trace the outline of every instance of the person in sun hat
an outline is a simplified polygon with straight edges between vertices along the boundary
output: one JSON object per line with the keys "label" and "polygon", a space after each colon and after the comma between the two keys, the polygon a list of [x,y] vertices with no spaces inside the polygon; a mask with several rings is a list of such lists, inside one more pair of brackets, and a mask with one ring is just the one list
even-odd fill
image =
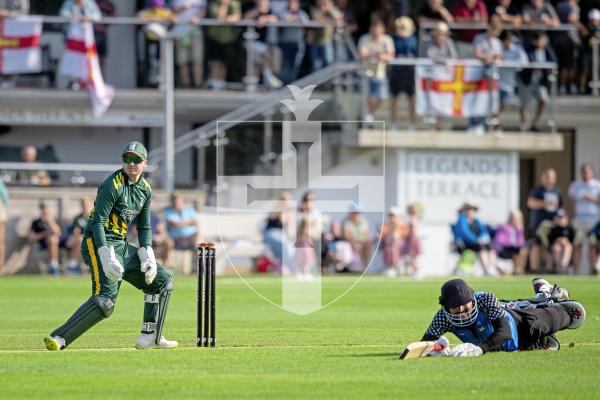
{"label": "person in sun hat", "polygon": [[479,207],[472,201],[466,201],[458,211],[458,220],[453,226],[454,242],[456,243],[458,252],[471,251],[477,254],[486,274],[494,276],[498,275],[498,271],[496,267],[496,257],[495,253],[491,247],[491,237],[487,226],[478,218],[477,214]]}
{"label": "person in sun hat", "polygon": [[[44,339],[47,350],[61,350],[68,346],[91,327],[112,314],[122,281],[126,281],[144,293],[144,309],[141,333],[138,337],[136,347],[140,349],[158,348],[162,349],[176,347],[178,342],[166,340],[161,334],[171,293],[173,289],[172,276],[156,261],[152,247],[152,235],[150,215],[150,206],[152,194],[151,186],[142,176],[144,170],[147,166],[147,150],[141,142],[133,141],[126,145],[121,152],[122,168],[110,175],[99,187],[93,209],[85,229],[81,249],[82,258],[90,270],[92,282],[92,296],[82,304],[68,320]],[[135,218],[137,222],[139,248],[127,243],[126,238],[128,227]]]}

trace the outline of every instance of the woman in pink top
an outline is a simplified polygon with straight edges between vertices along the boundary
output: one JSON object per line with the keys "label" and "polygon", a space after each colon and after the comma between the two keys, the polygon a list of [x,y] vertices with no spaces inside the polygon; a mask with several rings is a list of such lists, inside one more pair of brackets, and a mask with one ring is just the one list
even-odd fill
{"label": "woman in pink top", "polygon": [[527,249],[525,245],[524,233],[523,216],[520,210],[514,210],[510,212],[508,222],[500,226],[496,232],[493,244],[494,249],[500,258],[505,259],[512,259],[514,264],[514,273],[517,275],[523,274],[527,255]]}

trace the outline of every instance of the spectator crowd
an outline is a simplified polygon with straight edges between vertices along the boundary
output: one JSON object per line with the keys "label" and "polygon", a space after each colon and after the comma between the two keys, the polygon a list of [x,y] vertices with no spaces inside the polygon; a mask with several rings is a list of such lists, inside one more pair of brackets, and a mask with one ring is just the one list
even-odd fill
{"label": "spectator crowd", "polygon": [[[176,40],[175,58],[177,86],[184,87],[222,89],[235,82],[255,82],[270,88],[277,88],[338,61],[350,60],[347,45],[336,46],[336,27],[345,28],[357,42],[357,55],[365,64],[368,77],[368,105],[363,118],[370,127],[384,102],[389,99],[389,126],[392,131],[399,127],[397,110],[400,94],[406,95],[408,112],[405,129],[412,132],[416,128],[414,67],[387,65],[393,59],[426,57],[438,62],[459,58],[479,58],[493,72],[492,66],[501,61],[519,64],[524,68],[501,67],[499,73],[500,103],[498,114],[470,119],[468,130],[479,135],[487,129],[497,129],[500,116],[514,96],[520,111],[520,130],[535,131],[542,129],[541,119],[549,97],[549,69],[526,68],[526,64],[534,62],[558,63],[558,92],[563,95],[589,93],[592,61],[592,38],[600,39],[600,3],[588,0],[580,6],[579,0],[485,0],[425,0],[413,10],[397,6],[402,2],[382,0],[368,7],[370,26],[362,36],[354,9],[358,6],[346,0],[146,0],[136,16],[149,22],[147,26],[139,25],[138,80],[142,86],[157,86],[159,82],[159,37],[152,24],[161,23],[169,27]],[[73,20],[94,22],[96,45],[102,70],[108,53],[108,25],[99,22],[102,18],[119,15],[111,0],[64,0],[58,14]],[[10,16],[29,13],[29,0],[1,0],[0,14]],[[254,36],[250,42],[245,27],[231,25],[241,21],[255,21]],[[328,23],[325,27],[304,27],[310,21]],[[201,26],[204,19],[215,20],[223,24]],[[528,115],[531,102],[536,104],[533,115]],[[277,22],[297,25],[274,26]]]}
{"label": "spectator crowd", "polygon": [[[565,207],[565,199],[561,191],[556,185],[557,175],[555,170],[551,168],[542,172],[539,184],[529,191],[526,204],[531,217],[528,230],[524,223],[523,214],[519,209],[511,211],[506,223],[496,227],[490,226],[477,217],[478,206],[468,202],[459,209],[457,222],[452,225],[453,240],[452,247],[460,256],[455,272],[460,273],[470,273],[478,260],[486,274],[492,276],[509,273],[505,263],[498,262],[496,258],[512,261],[510,267],[513,274],[534,273],[581,274],[582,257],[587,257],[587,263],[592,274],[600,273],[599,239],[600,229],[600,181],[594,178],[592,165],[584,164],[580,168],[580,179],[572,182],[568,189],[568,196],[573,206],[569,212]],[[527,230],[531,239],[526,240]]]}

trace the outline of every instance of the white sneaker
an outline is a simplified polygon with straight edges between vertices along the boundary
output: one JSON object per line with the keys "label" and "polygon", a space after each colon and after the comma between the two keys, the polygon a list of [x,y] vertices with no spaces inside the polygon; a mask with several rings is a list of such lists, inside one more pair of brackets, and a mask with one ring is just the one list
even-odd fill
{"label": "white sneaker", "polygon": [[364,118],[365,121],[368,129],[374,129],[374,116],[371,114],[366,114]]}
{"label": "white sneaker", "polygon": [[397,276],[397,272],[395,268],[389,268],[385,273],[385,275],[389,278],[395,278]]}
{"label": "white sneaker", "polygon": [[575,329],[579,328],[582,324],[586,317],[586,313],[584,307],[579,303],[575,301],[564,301],[564,302],[557,303],[564,308],[571,317],[571,322],[568,328],[571,329]]}
{"label": "white sneaker", "polygon": [[272,88],[279,88],[283,86],[283,82],[276,77],[271,70],[265,69],[263,72],[263,79],[267,85],[271,87]]}
{"label": "white sneaker", "polygon": [[177,347],[178,343],[177,341],[172,341],[165,339],[163,335],[161,337],[158,346],[155,342],[156,333],[146,334],[142,333],[137,337],[137,342],[135,347],[138,349],[168,349]]}
{"label": "white sneaker", "polygon": [[549,297],[550,293],[552,290],[552,285],[546,280],[540,277],[532,279],[532,284],[536,297]]}
{"label": "white sneaker", "polygon": [[534,289],[535,293],[535,297],[544,298],[556,297],[560,301],[564,301],[569,300],[569,293],[566,289],[556,285],[556,288],[546,280],[539,277],[532,280],[532,285]]}

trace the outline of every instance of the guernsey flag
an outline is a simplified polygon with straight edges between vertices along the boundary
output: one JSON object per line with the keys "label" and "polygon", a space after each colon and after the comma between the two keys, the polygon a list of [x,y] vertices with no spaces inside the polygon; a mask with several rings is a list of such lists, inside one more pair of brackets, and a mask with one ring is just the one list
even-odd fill
{"label": "guernsey flag", "polygon": [[96,118],[102,117],[112,102],[114,94],[114,89],[112,86],[105,84],[100,67],[95,42],[92,23],[87,22],[73,22],[69,27],[65,49],[59,70],[62,75],[69,76],[81,82],[90,92],[93,113]]}
{"label": "guernsey flag", "polygon": [[416,67],[416,86],[417,114],[422,115],[457,117],[479,117],[488,116],[497,112],[499,104],[498,79],[489,75],[487,66],[477,60],[457,60],[456,64],[450,65],[435,65],[431,67]]}
{"label": "guernsey flag", "polygon": [[41,69],[41,51],[40,46],[42,27],[42,21],[40,17],[36,16],[21,16],[16,18],[0,17],[0,74],[15,74],[39,72]]}

